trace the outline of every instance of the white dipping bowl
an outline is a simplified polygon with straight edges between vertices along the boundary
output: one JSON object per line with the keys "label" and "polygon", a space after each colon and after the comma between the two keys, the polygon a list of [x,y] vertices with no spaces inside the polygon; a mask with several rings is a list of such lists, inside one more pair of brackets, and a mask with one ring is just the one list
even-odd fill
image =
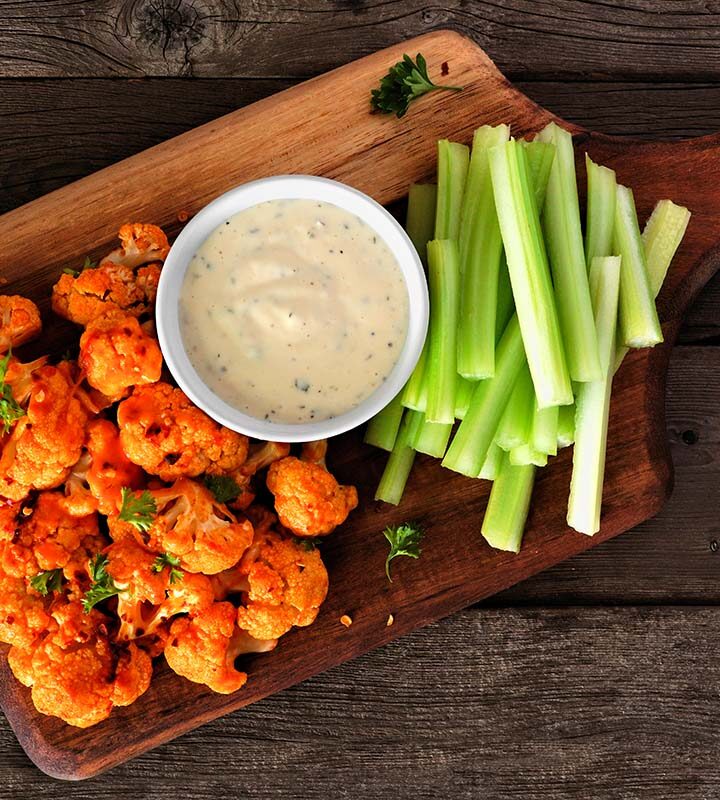
{"label": "white dipping bowl", "polygon": [[[310,441],[334,436],[361,425],[385,407],[400,391],[410,376],[419,358],[427,332],[429,312],[428,289],[420,258],[405,231],[386,209],[363,193],[339,182],[314,176],[288,175],[257,180],[237,187],[220,196],[203,209],[189,222],[173,244],[161,272],[156,303],[156,321],[159,341],[166,364],[180,387],[195,404],[222,425],[252,437],[267,441],[296,442]],[[406,338],[397,362],[381,386],[351,410],[330,419],[295,424],[279,423],[250,416],[227,403],[207,386],[196,371],[184,347],[179,321],[179,301],[186,270],[197,249],[217,227],[237,213],[263,202],[280,199],[309,199],[333,204],[357,216],[382,238],[393,254],[401,270],[407,290],[409,315]],[[214,335],[209,327],[208,336]]]}

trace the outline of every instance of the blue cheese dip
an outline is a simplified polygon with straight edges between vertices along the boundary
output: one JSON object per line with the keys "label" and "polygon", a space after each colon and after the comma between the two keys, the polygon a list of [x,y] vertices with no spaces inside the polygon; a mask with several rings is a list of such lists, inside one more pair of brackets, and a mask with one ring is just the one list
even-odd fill
{"label": "blue cheese dip", "polygon": [[329,419],[351,410],[369,396],[390,375],[403,347],[408,327],[408,294],[400,267],[385,241],[357,216],[337,206],[315,200],[287,199],[267,201],[239,212],[215,229],[197,250],[186,271],[180,297],[180,328],[185,349],[198,375],[212,391],[230,405],[254,417],[280,423],[302,423]]}

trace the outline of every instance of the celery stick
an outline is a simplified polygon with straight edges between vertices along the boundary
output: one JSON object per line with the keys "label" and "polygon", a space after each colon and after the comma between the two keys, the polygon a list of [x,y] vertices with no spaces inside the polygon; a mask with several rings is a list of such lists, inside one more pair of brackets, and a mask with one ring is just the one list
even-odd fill
{"label": "celery stick", "polygon": [[555,406],[542,409],[535,407],[533,419],[531,435],[529,443],[532,449],[546,455],[557,455],[559,407]]}
{"label": "celery stick", "polygon": [[496,320],[495,339],[497,344],[502,336],[515,309],[507,262],[504,253],[502,254],[498,279],[497,302]]}
{"label": "celery stick", "polygon": [[632,348],[649,347],[664,341],[650,283],[644,246],[641,238],[632,190],[624,186],[617,185],[614,233],[615,251],[622,257],[620,278],[619,317],[620,343]]}
{"label": "celery stick", "polygon": [[495,208],[487,154],[489,147],[509,139],[509,128],[503,124],[495,128],[486,125],[475,131],[463,201],[459,238],[460,271],[462,278],[458,340],[458,371],[464,376],[475,379],[491,377],[494,372],[495,326],[497,300],[498,274],[502,250],[502,242]]}
{"label": "celery stick", "polygon": [[402,405],[407,408],[424,412],[427,402],[427,384],[425,380],[425,376],[428,352],[429,348],[429,335],[426,340],[417,363],[402,393]]}
{"label": "celery stick", "polygon": [[490,446],[486,460],[477,478],[494,481],[496,479],[504,454],[504,452],[495,441]]}
{"label": "celery stick", "polygon": [[442,463],[445,467],[472,477],[478,476],[486,459],[503,411],[524,362],[523,344],[517,317],[513,316],[498,346],[496,353],[496,369],[494,377],[477,383],[468,410],[455,435]]}
{"label": "celery stick", "polygon": [[[600,376],[597,338],[593,321],[582,234],[572,138],[571,133],[550,122],[538,135],[538,140],[554,143],[556,152],[550,175],[542,219],[543,227],[552,273],[557,309],[570,376],[575,381],[597,380]],[[549,405],[543,400],[541,407]]]}
{"label": "celery stick", "polygon": [[432,240],[428,245],[430,304],[430,342],[426,366],[427,396],[426,419],[431,422],[450,424],[455,420],[455,400],[457,365],[457,329],[459,290],[459,264],[457,246],[453,240]]}
{"label": "celery stick", "polygon": [[535,465],[512,465],[508,456],[504,453],[491,491],[481,530],[483,536],[491,547],[501,550],[518,553],[520,548],[529,511],[536,471]]}
{"label": "celery stick", "polygon": [[585,158],[587,177],[587,209],[585,243],[585,256],[588,269],[595,256],[608,256],[613,254],[613,234],[615,214],[617,184],[615,172],[607,167],[599,165],[592,161],[586,152]]}
{"label": "celery stick", "polygon": [[582,533],[592,535],[599,530],[604,477],[608,422],[612,382],[618,307],[622,269],[619,257],[596,257],[591,264],[590,279],[596,326],[598,333],[603,377],[598,381],[581,384],[578,388],[573,466],[567,516],[568,525]]}
{"label": "celery stick", "polygon": [[691,216],[690,211],[686,208],[675,204],[669,200],[661,200],[656,205],[643,230],[642,239],[646,256],[650,286],[653,297],[657,297],[664,281],[671,262],[684,236]]}
{"label": "celery stick", "polygon": [[469,161],[469,148],[464,145],[446,140],[439,140],[437,145],[438,163],[437,171],[438,177],[437,197],[434,238],[458,240],[463,196]]}
{"label": "celery stick", "polygon": [[549,142],[522,140],[527,155],[529,168],[533,183],[535,197],[538,210],[543,211],[550,175],[556,152],[555,145]]}
{"label": "celery stick", "polygon": [[575,424],[575,413],[576,409],[575,404],[572,405],[559,407],[558,422],[558,429],[557,446],[559,450],[574,444]]}
{"label": "celery stick", "polygon": [[495,439],[500,448],[507,451],[529,442],[532,426],[535,397],[530,373],[526,361],[522,367],[500,421]]}
{"label": "celery stick", "polygon": [[548,455],[539,451],[535,450],[531,444],[524,444],[510,450],[508,454],[510,464],[514,466],[519,466],[534,465],[539,467],[543,467],[547,465]]}
{"label": "celery stick", "polygon": [[569,404],[573,399],[547,259],[541,234],[536,202],[531,189],[524,148],[513,140],[490,149],[489,156],[495,202],[507,259],[512,288],[526,354],[537,396],[542,407]]}
{"label": "celery stick", "polygon": [[409,443],[414,440],[423,421],[423,415],[417,411],[405,410],[396,440],[387,462],[374,498],[395,505],[400,503],[415,457],[415,452]]}
{"label": "celery stick", "polygon": [[445,454],[452,429],[452,424],[435,423],[427,421],[423,415],[423,421],[418,430],[414,440],[411,444],[414,450],[438,458],[442,458]]}
{"label": "celery stick", "polygon": [[406,221],[406,230],[423,263],[427,264],[426,244],[433,238],[435,219],[437,195],[437,187],[432,184],[411,184],[409,191]]}
{"label": "celery stick", "polygon": [[456,419],[463,419],[467,411],[472,395],[477,383],[466,379],[457,374],[456,383],[455,408],[455,415]]}
{"label": "celery stick", "polygon": [[403,411],[401,399],[402,390],[387,406],[370,420],[367,426],[364,439],[366,443],[387,451],[391,451],[394,445],[401,422]]}

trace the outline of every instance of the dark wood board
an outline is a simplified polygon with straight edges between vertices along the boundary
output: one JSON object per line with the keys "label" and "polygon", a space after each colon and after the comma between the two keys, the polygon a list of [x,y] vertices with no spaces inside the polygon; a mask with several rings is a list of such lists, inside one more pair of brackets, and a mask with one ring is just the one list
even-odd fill
{"label": "dark wood board", "polygon": [[[657,511],[669,488],[670,469],[663,423],[664,374],[670,347],[687,303],[718,265],[710,223],[716,211],[713,192],[718,178],[716,139],[678,145],[645,145],[576,132],[594,156],[618,168],[621,179],[632,179],[641,212],[647,212],[656,197],[668,195],[693,207],[695,215],[682,258],[677,260],[660,303],[667,341],[664,347],[630,357],[619,376],[610,439],[623,445],[610,449],[603,531],[593,540],[564,530],[564,499],[569,475],[567,453],[543,474],[525,548],[519,559],[492,553],[480,543],[477,530],[487,491],[484,486],[441,471],[437,465],[423,460],[413,481],[407,506],[430,530],[423,560],[391,588],[382,579],[383,544],[377,532],[400,513],[369,506],[326,546],[334,589],[316,626],[288,637],[278,655],[256,661],[248,691],[230,699],[211,696],[162,671],[145,699],[94,731],[82,733],[33,714],[26,694],[4,676],[4,708],[28,752],[45,770],[62,777],[85,777],[227,711],[243,705],[479,599],[633,525]],[[0,267],[18,289],[42,295],[63,262],[106,244],[117,219],[105,216],[109,188],[122,174],[123,198],[114,197],[114,215],[153,216],[157,222],[168,223],[180,207],[192,210],[225,187],[259,173],[244,151],[232,161],[223,158],[235,135],[246,143],[262,126],[262,114],[270,114],[280,126],[302,121],[289,143],[281,128],[266,151],[265,171],[274,171],[278,159],[292,167],[342,178],[386,202],[402,194],[411,180],[427,175],[437,136],[448,135],[465,140],[481,122],[512,121],[519,133],[535,131],[551,117],[512,89],[469,41],[440,32],[406,46],[423,51],[434,64],[452,52],[452,77],[467,85],[463,104],[428,97],[403,123],[366,117],[366,89],[405,48],[377,55],[240,112],[0,218],[0,236],[6,244]],[[322,92],[344,77],[348,82],[350,113],[335,137],[338,153],[307,152],[307,145],[318,142],[325,120],[322,113],[293,115],[292,107],[311,92]],[[381,469],[381,456],[358,446],[355,433],[334,451],[339,475],[357,481],[367,499]],[[206,165],[192,172],[180,193],[167,187],[174,168],[210,142],[214,150]],[[31,234],[41,216],[45,234],[58,243],[52,257],[34,256],[32,274],[20,265],[30,258]],[[56,212],[72,203],[77,212],[63,221],[62,239]],[[149,172],[158,178],[158,191],[150,196],[141,178]],[[361,575],[379,574],[377,590],[369,596]],[[340,628],[337,617],[346,612],[356,618],[351,630]],[[208,184],[208,172],[219,163],[232,166]],[[385,620],[390,610],[397,615],[394,627],[385,628]]]}

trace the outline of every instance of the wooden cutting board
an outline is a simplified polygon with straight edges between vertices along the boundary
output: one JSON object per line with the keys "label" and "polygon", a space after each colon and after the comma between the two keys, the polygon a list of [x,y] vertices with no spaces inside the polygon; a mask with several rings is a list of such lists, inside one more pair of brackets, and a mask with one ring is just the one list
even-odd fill
{"label": "wooden cutting board", "polygon": [[[686,307],[720,265],[720,135],[679,143],[642,143],[594,134],[560,121],[576,134],[579,158],[587,149],[595,160],[615,168],[620,181],[634,187],[640,218],[646,218],[656,200],[667,196],[693,210],[689,230],[658,301],[666,344],[629,355],[618,374],[612,405],[601,533],[592,539],[568,530],[564,523],[572,454],[566,449],[540,475],[522,551],[518,556],[491,551],[479,534],[489,486],[442,469],[437,461],[419,456],[402,505],[396,509],[371,500],[386,456],[362,444],[359,431],[332,441],[331,466],[343,481],[357,484],[362,502],[347,524],[322,545],[331,576],[330,594],[315,625],[286,635],[275,652],[248,660],[249,684],[234,696],[215,695],[177,677],[161,664],[148,693],[130,708],[117,710],[108,722],[84,732],[36,713],[27,691],[12,678],[4,658],[0,659],[0,703],[27,754],[49,775],[70,780],[90,777],[219,716],[238,709],[475,602],[632,527],[656,513],[671,492],[672,470],[664,424],[665,378],[669,354]],[[179,211],[195,213],[221,192],[251,179],[279,173],[310,173],[342,180],[386,204],[407,194],[408,184],[434,175],[436,139],[445,137],[469,143],[476,126],[508,122],[517,136],[533,133],[555,118],[512,87],[478,46],[454,32],[440,31],[389,48],[209,123],[0,217],[0,277],[3,291],[25,294],[39,301],[46,315],[43,351],[62,352],[76,333],[48,313],[50,289],[61,269],[112,247],[118,226],[125,221],[151,221],[176,231]],[[369,115],[368,91],[404,52],[425,54],[435,80],[444,61],[450,71],[445,81],[465,86],[463,93],[435,93],[416,102],[403,120]],[[387,547],[381,529],[406,519],[418,520],[427,530],[421,559],[395,561],[393,584],[386,582],[383,565]],[[343,613],[354,619],[349,629],[338,622]]]}

